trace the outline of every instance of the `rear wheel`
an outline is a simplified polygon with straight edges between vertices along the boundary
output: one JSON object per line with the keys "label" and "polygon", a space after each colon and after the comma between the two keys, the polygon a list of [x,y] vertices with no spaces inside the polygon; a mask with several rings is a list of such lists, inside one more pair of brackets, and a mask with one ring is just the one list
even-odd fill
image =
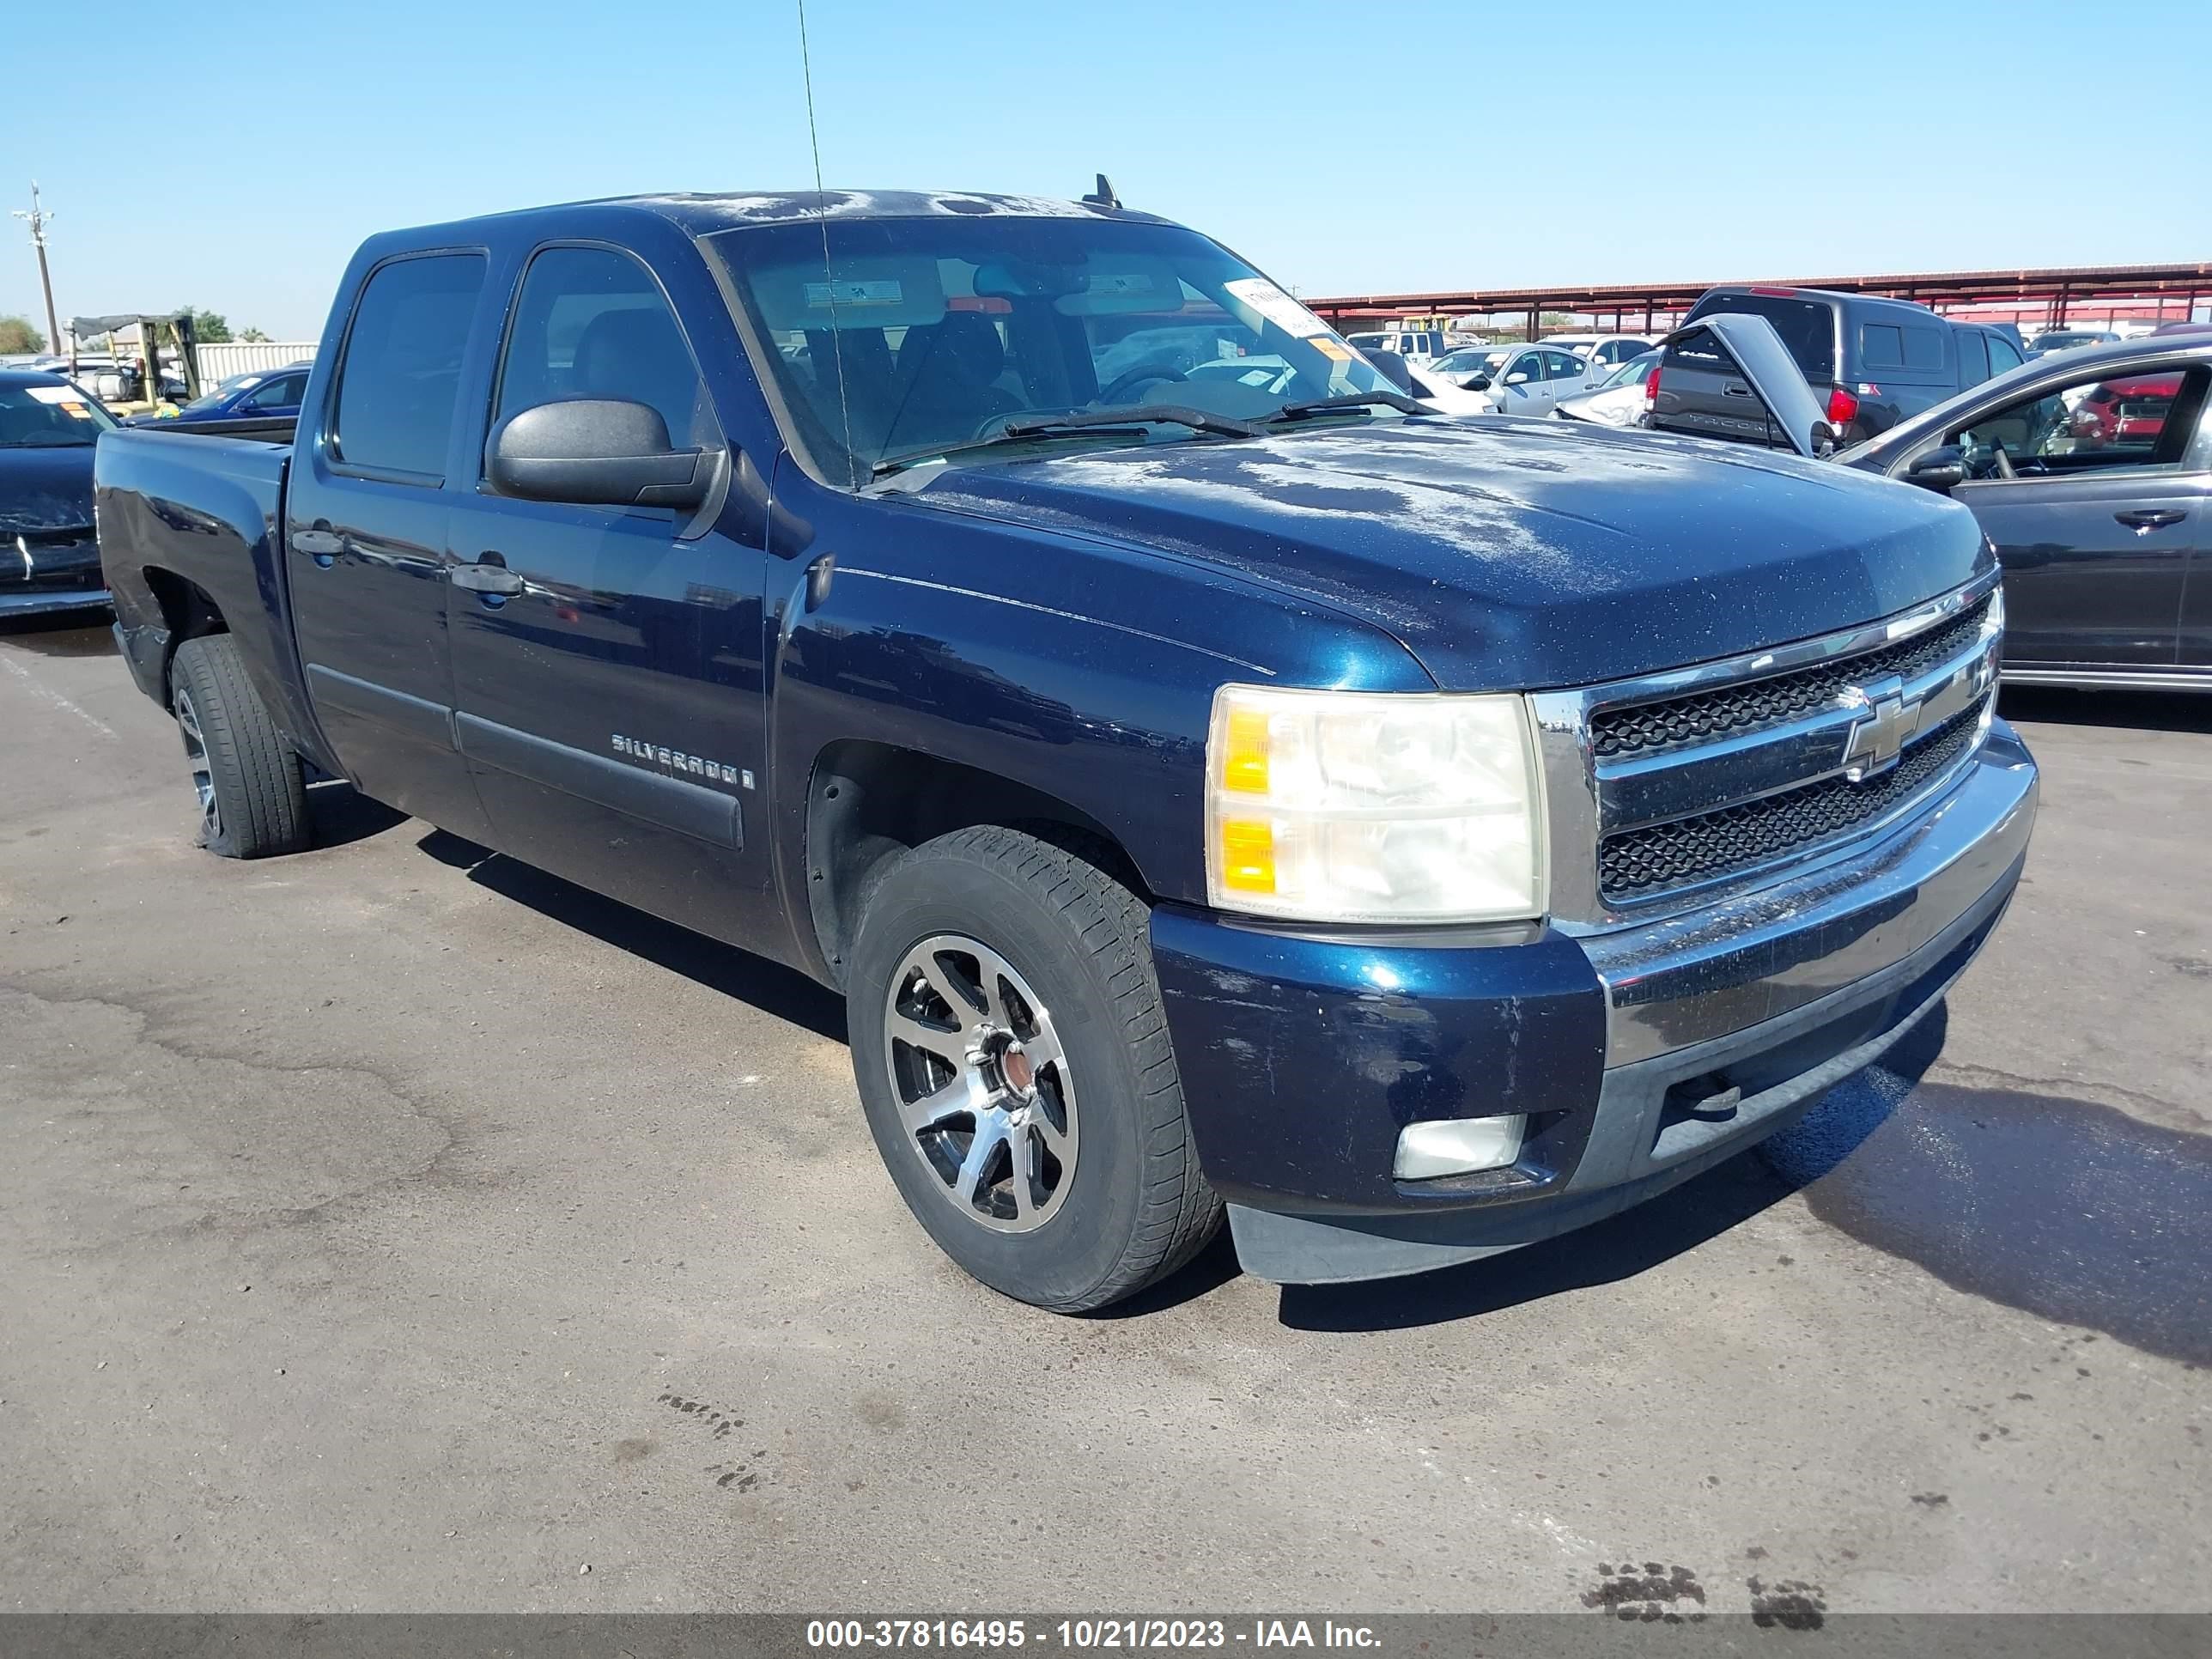
{"label": "rear wheel", "polygon": [[957,832],[900,855],[872,891],[852,956],[848,1010],[856,1080],[878,1148],[902,1197],[939,1246],[975,1279],[1012,1297],[1062,1312],[1084,1312],[1125,1297],[1178,1269],[1213,1235],[1222,1206],[1199,1170],[1152,963],[1146,906],[1122,884],[1074,855],[1018,831],[986,826]]}
{"label": "rear wheel", "polygon": [[311,836],[301,765],[245,675],[234,637],[224,634],[194,638],[178,648],[172,667],[172,710],[177,720],[200,811],[202,844],[222,857],[255,858],[305,850]]}

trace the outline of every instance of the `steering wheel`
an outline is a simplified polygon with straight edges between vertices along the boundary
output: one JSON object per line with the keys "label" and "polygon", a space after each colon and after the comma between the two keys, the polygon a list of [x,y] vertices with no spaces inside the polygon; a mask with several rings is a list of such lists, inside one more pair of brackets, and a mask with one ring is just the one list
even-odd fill
{"label": "steering wheel", "polygon": [[2002,441],[1998,439],[1994,445],[1994,465],[1996,475],[2000,479],[2009,480],[2016,478],[2018,475]]}
{"label": "steering wheel", "polygon": [[1189,378],[1184,371],[1171,365],[1139,365],[1122,374],[1100,392],[1097,401],[1098,404],[1109,404],[1128,400],[1127,394],[1136,386],[1154,381],[1182,382]]}

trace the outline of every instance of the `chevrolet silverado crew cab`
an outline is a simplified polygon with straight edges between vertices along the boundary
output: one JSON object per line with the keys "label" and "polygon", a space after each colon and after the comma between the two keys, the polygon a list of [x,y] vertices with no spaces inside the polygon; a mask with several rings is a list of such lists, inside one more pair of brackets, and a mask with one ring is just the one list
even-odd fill
{"label": "chevrolet silverado crew cab", "polygon": [[2002,604],[1992,555],[1969,513],[1928,492],[1766,453],[1553,422],[1442,418],[1406,398],[1285,290],[1205,235],[1119,206],[970,194],[815,193],[642,197],[520,212],[374,237],[348,267],[289,442],[164,426],[105,434],[97,449],[98,527],[129,670],[177,718],[210,850],[245,858],[305,848],[310,768],[463,836],[839,988],[861,1107],[893,1182],[936,1243],[984,1284],[1058,1310],[1098,1308],[1176,1270],[1227,1217],[1246,1268],[1283,1282],[1396,1275],[1528,1244],[1623,1208],[1759,1139],[1899,1037],[1981,949],[2015,887],[2035,811],[2035,766],[1992,707]]}

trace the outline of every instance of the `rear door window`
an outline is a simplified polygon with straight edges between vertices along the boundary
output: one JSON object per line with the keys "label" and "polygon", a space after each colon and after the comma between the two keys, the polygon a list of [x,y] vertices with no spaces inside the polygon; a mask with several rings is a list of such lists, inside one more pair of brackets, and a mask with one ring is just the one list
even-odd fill
{"label": "rear door window", "polygon": [[441,483],[453,430],[463,357],[486,271],[486,259],[477,253],[422,256],[395,260],[373,271],[356,306],[341,361],[331,450],[334,459],[350,468],[406,475],[408,482]]}
{"label": "rear door window", "polygon": [[2024,360],[2018,349],[2004,336],[1993,334],[1988,337],[1987,347],[1992,376],[2021,366]]}
{"label": "rear door window", "polygon": [[1835,377],[1835,318],[1828,302],[1784,295],[1735,294],[1718,296],[1695,307],[1693,318],[1719,312],[1746,313],[1763,317],[1772,325],[1809,383],[1832,383]]}

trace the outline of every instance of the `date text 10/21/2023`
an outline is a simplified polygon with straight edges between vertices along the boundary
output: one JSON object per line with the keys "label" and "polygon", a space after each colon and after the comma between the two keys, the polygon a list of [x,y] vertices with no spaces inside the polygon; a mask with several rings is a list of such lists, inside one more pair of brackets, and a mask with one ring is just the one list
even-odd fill
{"label": "date text 10/21/2023", "polygon": [[945,1649],[1017,1650],[1030,1646],[1079,1650],[1252,1648],[1326,1648],[1372,1650],[1382,1644],[1372,1626],[1304,1619],[1257,1618],[1238,1626],[1223,1619],[1104,1618],[1055,1620],[1022,1619],[854,1619],[810,1620],[805,1632],[807,1647],[818,1650]]}

